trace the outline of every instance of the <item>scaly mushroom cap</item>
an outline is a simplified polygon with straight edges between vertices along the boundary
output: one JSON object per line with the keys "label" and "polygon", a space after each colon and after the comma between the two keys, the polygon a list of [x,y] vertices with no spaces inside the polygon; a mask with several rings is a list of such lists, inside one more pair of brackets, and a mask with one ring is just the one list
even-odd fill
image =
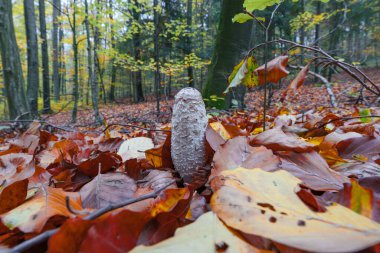
{"label": "scaly mushroom cap", "polygon": [[171,154],[174,166],[186,183],[191,182],[193,172],[195,171],[197,166],[204,166],[206,160],[205,147],[205,133],[208,121],[204,102],[199,91],[193,88],[184,88],[176,95],[173,109],[172,122],[171,149]]}

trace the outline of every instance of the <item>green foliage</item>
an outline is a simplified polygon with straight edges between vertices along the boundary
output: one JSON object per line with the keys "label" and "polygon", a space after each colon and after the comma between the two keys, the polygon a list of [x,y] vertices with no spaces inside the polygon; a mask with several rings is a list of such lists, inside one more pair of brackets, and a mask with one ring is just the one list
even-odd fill
{"label": "green foliage", "polygon": [[245,13],[238,13],[240,14],[236,14],[232,20],[232,22],[244,23],[248,21],[253,19],[254,18],[249,15]]}
{"label": "green foliage", "polygon": [[243,6],[248,12],[252,12],[256,10],[263,10],[270,6],[277,4],[281,2],[281,0],[245,0]]}

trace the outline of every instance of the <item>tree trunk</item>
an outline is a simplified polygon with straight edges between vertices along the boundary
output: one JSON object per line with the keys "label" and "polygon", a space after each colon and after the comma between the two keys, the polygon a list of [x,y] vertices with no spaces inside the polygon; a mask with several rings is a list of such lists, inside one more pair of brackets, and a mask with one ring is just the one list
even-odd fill
{"label": "tree trunk", "polygon": [[[139,69],[133,73],[133,81],[135,85],[135,90],[134,88],[135,93],[134,96],[135,102],[142,102],[145,100],[144,95],[142,81],[142,71]],[[133,39],[134,55],[135,61],[137,62],[141,60],[141,39],[140,34],[141,30],[137,31],[139,32],[133,33],[133,36],[132,41]],[[132,14],[135,21],[140,22],[140,12],[137,12],[135,8],[132,9]],[[138,2],[137,0],[133,0],[133,4],[137,7],[140,7]]]}
{"label": "tree trunk", "polygon": [[59,31],[58,26],[59,28],[59,22],[58,17],[60,14],[60,0],[53,0],[53,25],[52,36],[53,58],[53,73],[52,77],[53,81],[54,99],[56,102],[59,101],[60,97],[60,77],[59,73],[60,69],[59,56],[59,50],[60,52],[58,40],[59,35]]}
{"label": "tree trunk", "polygon": [[99,113],[98,103],[99,93],[98,77],[99,71],[99,64],[97,52],[98,47],[99,43],[99,33],[98,22],[99,8],[100,2],[101,1],[97,0],[96,7],[96,24],[94,30],[94,38],[93,57],[94,69],[93,78],[91,84],[92,102],[94,113],[95,120],[97,123],[101,123],[101,119]]}
{"label": "tree trunk", "polygon": [[3,78],[5,86],[5,90],[10,118],[13,119],[20,117],[22,114],[24,119],[30,118],[28,105],[25,94],[24,87],[24,82],[21,65],[19,51],[17,44],[14,30],[12,8],[12,0],[0,0],[0,44],[3,74]]}
{"label": "tree trunk", "polygon": [[[94,111],[95,121],[100,123],[100,119],[98,107],[98,93],[96,89],[97,81],[93,72],[91,48],[91,38],[89,26],[88,15],[88,1],[86,0],[84,1],[85,7],[85,25],[87,41],[87,47],[88,69],[88,82],[90,83],[91,89],[92,99],[92,103]],[[97,46],[98,39],[97,36],[96,31],[95,29],[94,44],[94,55],[96,50],[95,46]],[[94,57],[94,61],[97,61],[96,60],[95,55]],[[95,74],[97,73],[97,70],[94,70]],[[97,66],[95,62],[94,63],[94,65]]]}
{"label": "tree trunk", "polygon": [[248,36],[250,35],[251,25],[249,22],[244,24],[236,23],[232,23],[231,21],[234,15],[240,12],[243,4],[243,0],[223,0],[222,3],[218,29],[212,61],[211,65],[209,67],[207,82],[203,92],[206,97],[213,95],[221,96],[227,85],[227,76],[231,73],[234,67],[241,59],[249,46],[249,40]]}
{"label": "tree trunk", "polygon": [[74,87],[73,91],[74,99],[74,104],[72,112],[72,123],[76,123],[77,119],[78,102],[79,96],[79,89],[78,76],[79,72],[78,59],[78,46],[76,36],[76,0],[74,0],[73,3],[73,17],[71,25],[72,37],[72,44],[74,56]]}
{"label": "tree trunk", "polygon": [[[110,101],[115,101],[115,88],[116,78],[116,74],[115,57],[113,56],[111,60],[111,84],[109,96]],[[110,29],[111,35],[111,45],[112,55],[113,53],[114,55],[116,47],[115,49],[116,44],[115,41],[114,29],[113,20],[113,16],[112,11],[113,13],[113,8],[112,1],[114,0],[109,0],[109,17],[111,21],[111,25]]]}
{"label": "tree trunk", "polygon": [[159,13],[157,12],[158,0],[153,0],[154,16],[154,23],[155,27],[154,34],[154,57],[155,65],[154,82],[156,98],[156,106],[157,116],[159,116],[160,112],[160,74],[159,53]]}
{"label": "tree trunk", "polygon": [[28,67],[27,78],[27,96],[31,114],[34,119],[38,114],[38,97],[39,77],[38,54],[38,48],[36,26],[36,19],[34,5],[34,0],[24,0],[24,8],[25,22],[27,42],[27,63]]}
{"label": "tree trunk", "polygon": [[[187,28],[189,32],[186,38],[186,42],[185,53],[186,55],[190,55],[192,52],[192,44],[191,40],[192,32],[192,0],[187,0],[187,13],[186,18],[187,24]],[[193,68],[190,64],[187,68],[187,73],[188,83],[189,87],[194,87],[195,83],[194,84],[194,79]]]}
{"label": "tree trunk", "polygon": [[48,113],[51,111],[50,102],[50,98],[49,67],[48,46],[47,36],[46,31],[45,7],[45,1],[43,0],[39,0],[39,9],[40,31],[40,36],[42,41],[41,46],[42,55],[42,59],[43,75],[42,73],[43,81],[43,113]]}

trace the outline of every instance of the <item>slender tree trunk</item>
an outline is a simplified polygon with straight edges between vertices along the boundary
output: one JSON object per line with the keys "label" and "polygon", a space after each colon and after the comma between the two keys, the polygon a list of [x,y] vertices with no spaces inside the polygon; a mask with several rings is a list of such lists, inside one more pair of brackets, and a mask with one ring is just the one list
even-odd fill
{"label": "slender tree trunk", "polygon": [[60,14],[60,0],[53,0],[53,25],[52,36],[53,58],[53,73],[52,77],[53,81],[54,99],[56,102],[59,101],[60,91],[60,80],[59,73],[60,69],[59,52],[60,51],[59,46],[59,38],[58,40],[59,34],[59,22],[58,18]]}
{"label": "slender tree trunk", "polygon": [[[187,13],[186,18],[187,24],[187,28],[189,32],[187,37],[186,38],[186,49],[185,51],[186,55],[190,55],[192,52],[192,44],[191,40],[192,32],[192,0],[187,0]],[[194,87],[195,84],[194,79],[193,68],[190,64],[187,68],[187,73],[188,83],[189,87]]]}
{"label": "slender tree trunk", "polygon": [[160,73],[159,52],[159,15],[157,11],[158,1],[159,0],[153,0],[154,14],[154,23],[155,27],[154,34],[154,57],[155,65],[154,82],[156,97],[156,106],[157,116],[159,116],[160,112]]}
{"label": "slender tree trunk", "polygon": [[[134,93],[135,102],[142,102],[145,100],[144,96],[142,80],[142,71],[139,69],[133,73],[133,81],[135,85],[135,95]],[[135,61],[137,62],[141,60],[141,54],[142,50],[141,45],[141,41],[140,30],[133,34],[132,41],[133,39],[134,55]],[[132,11],[133,18],[138,22],[140,22],[140,12],[137,12],[135,8]],[[140,6],[137,0],[133,0],[133,4],[138,8]]]}
{"label": "slender tree trunk", "polygon": [[40,36],[42,41],[41,46],[42,55],[42,59],[43,75],[42,73],[43,81],[43,113],[48,113],[51,111],[50,102],[50,85],[49,78],[50,80],[49,71],[49,65],[48,48],[48,44],[46,30],[45,9],[45,1],[43,0],[39,0],[39,9],[40,31]]}
{"label": "slender tree trunk", "polygon": [[[305,25],[302,25],[300,32],[300,44],[304,45],[305,43]],[[304,58],[305,60],[304,51],[305,51],[302,47],[301,50],[301,66],[305,65],[304,64]],[[305,11],[305,0],[301,0],[300,2],[301,6],[301,13],[304,13]]]}
{"label": "slender tree trunk", "polygon": [[79,73],[78,56],[78,47],[76,35],[76,0],[73,0],[73,17],[71,25],[72,35],[72,44],[74,56],[74,87],[73,91],[74,99],[74,104],[72,112],[72,123],[76,123],[77,119],[78,104],[79,94],[79,88],[78,77]]}
{"label": "slender tree trunk", "polygon": [[[91,48],[91,38],[89,26],[88,13],[88,1],[86,0],[84,1],[85,7],[85,26],[87,38],[87,47],[88,69],[88,83],[89,81],[91,87],[92,101],[95,119],[96,122],[100,122],[100,117],[98,107],[98,92],[96,88],[97,84],[97,80],[95,76],[96,73],[97,75],[97,70],[93,71]],[[96,59],[96,50],[95,45],[97,48],[98,39],[97,28],[95,28],[94,43],[94,66],[97,67],[97,63],[95,63]]]}
{"label": "slender tree trunk", "polygon": [[19,49],[17,45],[14,28],[13,20],[12,1],[10,0],[0,0],[0,45],[2,64],[4,85],[5,87],[5,94],[7,98],[8,109],[10,118],[13,119],[17,118],[23,115],[23,119],[30,118],[28,105],[25,94],[24,87],[24,82],[20,58]]}
{"label": "slender tree trunk", "polygon": [[[320,29],[320,25],[318,24],[316,24],[315,27],[315,46],[319,46]],[[321,3],[322,2],[318,1],[316,3],[316,15],[320,15],[321,13]],[[317,64],[315,64],[314,71],[317,75],[319,72],[319,70]],[[318,80],[318,79],[315,75],[314,81],[317,82]],[[315,57],[317,57],[317,53],[315,53]]]}
{"label": "slender tree trunk", "polygon": [[38,114],[38,98],[39,76],[38,53],[38,48],[36,26],[36,18],[34,6],[34,0],[24,0],[24,8],[25,22],[27,42],[27,61],[28,65],[27,82],[27,96],[32,117],[36,117]]}
{"label": "slender tree trunk", "polygon": [[[109,96],[110,101],[115,101],[115,88],[116,78],[116,74],[115,57],[113,56],[111,60],[111,84]],[[116,47],[115,37],[114,33],[113,16],[112,11],[113,13],[113,6],[112,4],[113,0],[109,0],[109,17],[111,21],[110,31],[111,33],[111,46],[112,54],[114,55]]]}
{"label": "slender tree trunk", "polygon": [[91,84],[92,98],[92,102],[94,113],[95,121],[98,123],[102,122],[101,121],[98,105],[99,91],[98,79],[99,69],[99,64],[97,52],[98,47],[99,43],[99,33],[98,22],[99,8],[100,2],[101,1],[97,0],[96,5],[96,24],[94,28],[94,38],[93,57],[94,69],[93,78]]}

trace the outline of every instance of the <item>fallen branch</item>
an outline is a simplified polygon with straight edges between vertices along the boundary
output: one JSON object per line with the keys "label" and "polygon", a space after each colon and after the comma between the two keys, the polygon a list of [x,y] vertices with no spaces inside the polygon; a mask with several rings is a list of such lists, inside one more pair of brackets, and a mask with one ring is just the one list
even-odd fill
{"label": "fallen branch", "polygon": [[[162,191],[175,182],[171,180],[171,182],[163,186],[158,189],[146,194],[142,195],[138,197],[129,199],[123,202],[116,204],[112,204],[105,207],[97,210],[82,219],[86,220],[93,220],[99,217],[108,212],[116,209],[122,207],[150,198],[156,198],[159,194]],[[59,230],[59,228],[54,229],[46,231],[47,232],[42,233],[37,236],[18,245],[14,247],[8,251],[4,251],[7,253],[17,253],[25,251],[47,240]]]}
{"label": "fallen branch", "polygon": [[124,124],[112,123],[114,124],[110,124],[102,131],[105,132],[111,127],[116,126],[122,126],[135,128],[147,131],[150,132],[148,131],[164,132],[171,132],[170,130],[154,129],[146,128],[135,125],[129,124]]}

